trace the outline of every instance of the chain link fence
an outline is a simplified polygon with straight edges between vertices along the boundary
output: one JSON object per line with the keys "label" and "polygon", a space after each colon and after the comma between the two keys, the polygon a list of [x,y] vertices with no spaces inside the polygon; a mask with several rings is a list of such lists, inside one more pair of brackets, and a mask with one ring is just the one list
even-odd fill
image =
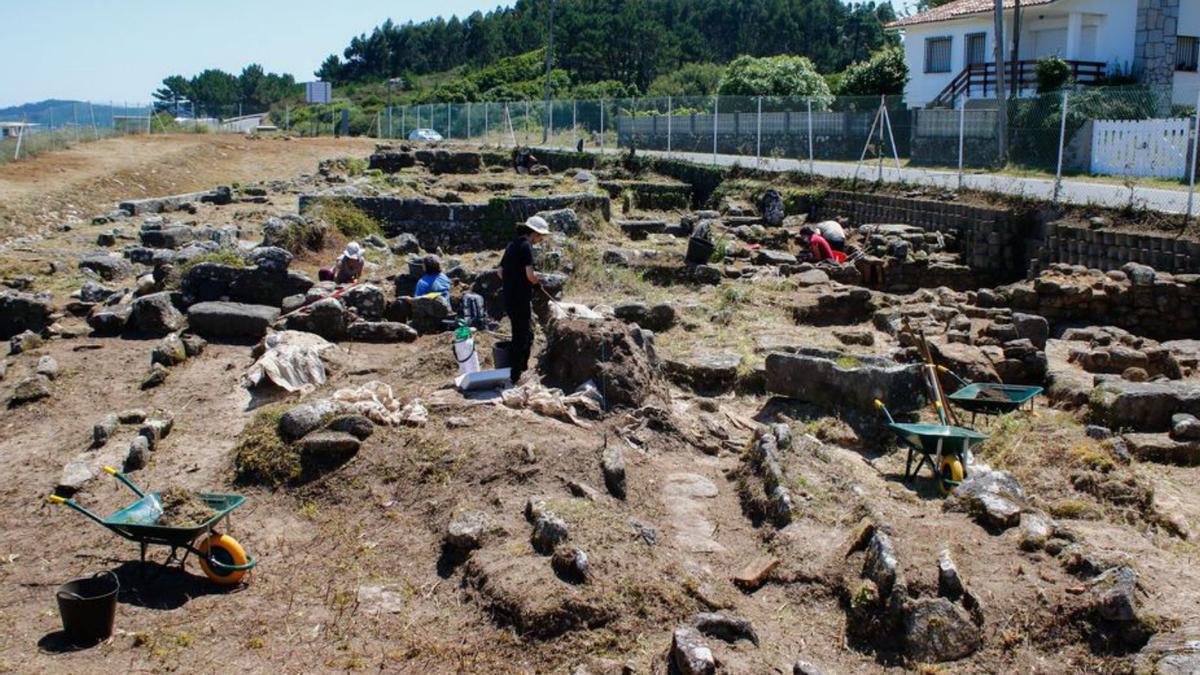
{"label": "chain link fence", "polygon": [[241,105],[211,106],[197,111],[185,104],[164,107],[150,104],[103,102],[66,102],[39,109],[36,114],[0,120],[0,163],[24,159],[46,151],[65,149],[79,143],[126,135],[178,133],[246,133],[255,130],[263,120],[265,113],[247,112]]}
{"label": "chain link fence", "polygon": [[1197,91],[1178,91],[1166,86],[1079,87],[1045,94],[1029,94],[1010,100],[1003,116],[995,99],[960,100],[955,108],[909,108],[902,97],[693,97],[489,102],[400,106],[381,110],[373,126],[381,138],[406,139],[419,129],[431,129],[446,139],[501,146],[534,146],[602,152],[629,150],[723,165],[809,172],[819,176],[900,183],[942,190],[976,189],[1027,198],[1179,213],[1196,213],[1194,190],[1197,149]]}

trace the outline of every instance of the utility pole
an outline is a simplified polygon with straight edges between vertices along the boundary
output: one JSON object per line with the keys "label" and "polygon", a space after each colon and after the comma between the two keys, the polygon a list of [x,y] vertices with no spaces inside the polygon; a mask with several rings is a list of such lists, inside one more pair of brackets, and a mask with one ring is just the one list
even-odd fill
{"label": "utility pole", "polygon": [[[1020,45],[1020,37],[1022,26],[1022,0],[1014,0],[1014,11],[1012,29],[1013,29],[1012,42],[1011,61],[1014,65],[1014,70],[1017,70],[1017,65],[1020,61],[1019,49]],[[1010,93],[1013,98],[1017,97],[1019,93],[1020,83],[1019,78],[1014,76],[1012,80]]]}
{"label": "utility pole", "polygon": [[[554,37],[554,16],[556,0],[548,0],[549,8],[549,12],[546,55],[545,78],[545,111],[544,120],[549,120],[551,116],[551,73],[553,61]],[[543,146],[548,142],[549,129],[547,125],[543,122]]]}
{"label": "utility pole", "polygon": [[1007,165],[1008,135],[1008,94],[1005,82],[1006,73],[1003,4],[1003,0],[995,0],[995,36],[994,53],[996,73],[997,109],[997,131],[999,151],[998,159],[1001,166]]}

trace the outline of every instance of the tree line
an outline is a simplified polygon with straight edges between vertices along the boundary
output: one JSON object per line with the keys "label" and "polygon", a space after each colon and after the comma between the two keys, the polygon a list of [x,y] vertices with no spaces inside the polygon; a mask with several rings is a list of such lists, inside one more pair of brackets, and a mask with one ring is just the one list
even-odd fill
{"label": "tree line", "polygon": [[[840,0],[559,0],[554,9],[555,67],[566,72],[575,84],[615,82],[644,93],[656,79],[693,63],[727,63],[742,55],[764,57],[785,54],[807,57],[821,73],[837,72],[856,62],[864,61],[881,48],[897,44],[898,37],[883,26],[897,17],[890,2],[846,4]],[[388,20],[370,32],[354,37],[341,55],[330,55],[315,73],[318,78],[339,84],[375,82],[398,77],[406,78],[464,68],[481,69],[503,58],[527,53],[543,45],[548,26],[551,0],[518,0],[512,7],[473,13],[464,19],[456,17],[400,24]]]}
{"label": "tree line", "polygon": [[179,75],[172,75],[165,78],[161,87],[152,93],[156,109],[174,114],[192,114],[193,108],[197,116],[209,116],[228,117],[237,114],[239,110],[246,113],[265,111],[274,103],[297,93],[297,85],[293,76],[289,74],[268,73],[259,64],[250,64],[243,69],[239,76],[217,69],[207,69],[189,78]]}

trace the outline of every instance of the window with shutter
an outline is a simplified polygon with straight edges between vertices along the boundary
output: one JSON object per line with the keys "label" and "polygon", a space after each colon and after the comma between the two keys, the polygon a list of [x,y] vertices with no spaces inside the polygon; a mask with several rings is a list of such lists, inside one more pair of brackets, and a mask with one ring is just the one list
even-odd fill
{"label": "window with shutter", "polygon": [[926,38],[925,73],[947,73],[951,71],[951,49],[952,39],[948,37]]}

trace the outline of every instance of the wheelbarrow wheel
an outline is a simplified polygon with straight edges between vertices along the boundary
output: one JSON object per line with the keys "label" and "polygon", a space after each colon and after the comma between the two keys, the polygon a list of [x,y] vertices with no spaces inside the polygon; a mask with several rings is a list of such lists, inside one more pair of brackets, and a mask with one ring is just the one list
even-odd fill
{"label": "wheelbarrow wheel", "polygon": [[947,495],[953,492],[958,485],[963,481],[965,472],[961,460],[956,457],[943,457],[938,478],[938,487],[942,495]]}
{"label": "wheelbarrow wheel", "polygon": [[208,560],[209,554],[217,562],[226,565],[246,565],[248,557],[245,551],[235,539],[228,535],[213,533],[198,546],[200,566],[208,578],[215,583],[221,585],[234,585],[240,582],[247,570],[229,570],[209,564]]}

